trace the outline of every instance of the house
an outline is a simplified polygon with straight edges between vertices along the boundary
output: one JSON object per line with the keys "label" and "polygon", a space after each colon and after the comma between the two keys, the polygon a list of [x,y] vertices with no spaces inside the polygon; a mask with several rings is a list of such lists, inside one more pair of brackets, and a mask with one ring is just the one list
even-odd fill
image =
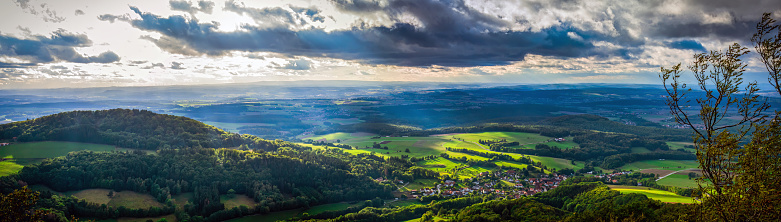
{"label": "house", "polygon": [[10,143],[0,143],[0,146],[6,146],[10,145]]}

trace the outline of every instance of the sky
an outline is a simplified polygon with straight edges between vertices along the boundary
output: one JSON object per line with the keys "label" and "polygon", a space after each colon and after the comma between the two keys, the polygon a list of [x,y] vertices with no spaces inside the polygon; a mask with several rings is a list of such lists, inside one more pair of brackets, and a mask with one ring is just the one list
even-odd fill
{"label": "sky", "polygon": [[[0,0],[0,89],[33,88],[182,85],[271,81],[314,80],[465,82],[537,84],[560,83],[622,83],[661,84],[658,75],[660,68],[692,61],[692,54],[725,49],[735,41],[751,49],[749,40],[763,12],[772,12],[775,19],[781,18],[781,0],[736,1],[732,0],[531,0],[281,0],[235,1],[186,0],[178,1],[143,0],[77,1]],[[747,55],[748,73],[760,73],[765,69],[753,55]]]}

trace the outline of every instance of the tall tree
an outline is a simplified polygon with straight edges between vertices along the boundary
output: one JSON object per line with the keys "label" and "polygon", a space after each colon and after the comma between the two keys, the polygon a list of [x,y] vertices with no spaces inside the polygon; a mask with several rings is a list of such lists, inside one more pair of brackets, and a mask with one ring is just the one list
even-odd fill
{"label": "tall tree", "polygon": [[[744,83],[743,74],[747,65],[741,58],[750,52],[736,42],[724,52],[714,51],[694,55],[695,61],[688,67],[692,72],[702,93],[697,92],[695,100],[691,101],[692,88],[680,79],[682,71],[680,63],[668,69],[663,67],[660,76],[668,93],[667,102],[671,113],[679,124],[686,125],[694,130],[694,140],[703,176],[698,178],[700,206],[704,217],[710,220],[737,221],[770,221],[781,217],[781,174],[781,151],[780,147],[781,139],[780,112],[776,111],[774,116],[768,116],[765,111],[771,106],[756,93],[760,90],[756,82]],[[757,27],[757,32],[751,39],[769,73],[769,81],[777,93],[781,94],[779,86],[779,67],[781,67],[781,34],[770,13],[765,13]],[[690,106],[699,108],[698,114],[688,110]],[[723,120],[736,117],[738,121],[725,121]]]}

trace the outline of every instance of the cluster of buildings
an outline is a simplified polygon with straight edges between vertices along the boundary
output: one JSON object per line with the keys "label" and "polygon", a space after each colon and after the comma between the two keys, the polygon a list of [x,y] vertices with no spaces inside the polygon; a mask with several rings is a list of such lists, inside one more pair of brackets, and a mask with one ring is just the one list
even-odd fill
{"label": "cluster of buildings", "polygon": [[612,183],[618,183],[618,180],[612,178],[615,177],[622,175],[629,174],[630,174],[633,172],[627,171],[623,171],[621,172],[617,172],[609,174],[597,175],[594,176],[598,178],[603,178],[605,182]]}
{"label": "cluster of buildings", "polygon": [[[568,178],[564,175],[552,174],[554,176],[542,175],[538,178],[525,178],[513,170],[509,170],[504,172],[483,172],[477,177],[472,179],[472,183],[465,183],[460,186],[454,181],[448,180],[431,188],[425,188],[418,190],[411,190],[412,198],[439,194],[443,196],[462,196],[476,192],[482,194],[487,194],[494,193],[501,197],[519,198],[522,196],[529,196],[556,188],[560,182]],[[497,184],[502,183],[502,180],[515,185],[498,187]]]}

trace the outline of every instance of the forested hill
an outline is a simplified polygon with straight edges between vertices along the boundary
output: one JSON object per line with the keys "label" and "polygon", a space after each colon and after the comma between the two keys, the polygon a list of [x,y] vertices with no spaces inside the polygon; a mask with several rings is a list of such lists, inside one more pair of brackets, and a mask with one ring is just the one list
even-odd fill
{"label": "forested hill", "polygon": [[539,122],[540,124],[577,129],[595,130],[599,131],[608,132],[625,133],[660,140],[685,141],[691,141],[691,130],[666,128],[656,127],[628,125],[620,122],[612,121],[607,118],[595,115],[587,114],[582,114],[580,115],[568,115],[550,118]]}
{"label": "forested hill", "polygon": [[264,140],[254,136],[229,133],[198,121],[185,117],[154,113],[146,110],[128,109],[113,109],[109,110],[65,112],[42,117],[36,119],[11,123],[0,125],[0,139],[9,140],[16,136],[19,142],[40,141],[69,141],[105,144],[128,148],[148,149],[194,147],[216,148],[223,147],[234,147],[245,144],[250,148],[270,150],[278,148],[285,142]]}

